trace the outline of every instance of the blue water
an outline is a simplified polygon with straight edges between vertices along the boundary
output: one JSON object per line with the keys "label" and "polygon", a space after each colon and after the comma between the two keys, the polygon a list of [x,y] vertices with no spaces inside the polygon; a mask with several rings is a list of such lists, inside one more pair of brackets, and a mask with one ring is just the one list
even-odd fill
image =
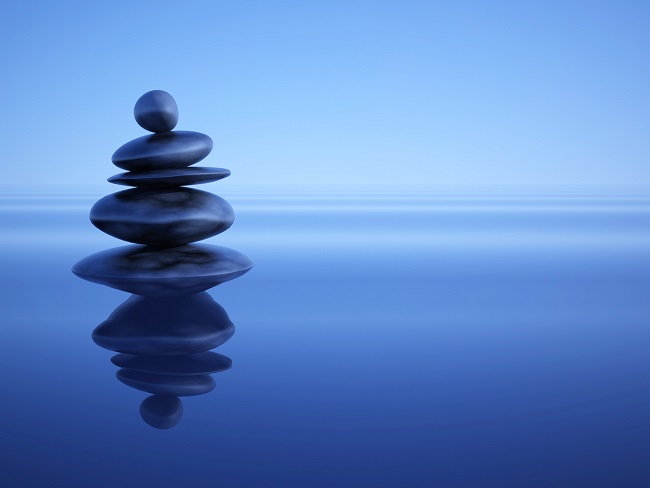
{"label": "blue water", "polygon": [[638,190],[509,189],[498,191],[451,191],[221,194],[233,205],[238,219],[229,231],[206,241],[246,252],[257,264],[247,275],[209,291],[237,326],[235,336],[215,351],[232,359],[233,368],[214,374],[215,391],[183,399],[184,415],[176,428],[158,431],[143,422],[137,409],[147,394],[118,382],[110,352],[91,342],[91,331],[130,295],[75,278],[69,268],[84,256],[121,243],[95,229],[87,220],[88,209],[101,194],[5,193],[0,198],[2,292],[0,338],[2,379],[0,485],[10,487],[220,486],[231,487],[650,487],[650,191]]}

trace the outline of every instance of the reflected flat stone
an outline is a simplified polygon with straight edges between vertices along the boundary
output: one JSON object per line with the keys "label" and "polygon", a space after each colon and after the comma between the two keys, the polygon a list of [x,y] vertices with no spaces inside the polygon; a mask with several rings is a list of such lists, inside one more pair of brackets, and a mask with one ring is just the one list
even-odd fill
{"label": "reflected flat stone", "polygon": [[140,408],[140,414],[143,420],[149,425],[158,429],[168,429],[177,425],[182,418],[183,408],[182,402],[179,398],[174,396],[153,395],[142,401]]}
{"label": "reflected flat stone", "polygon": [[139,295],[148,296],[170,296],[197,293],[238,277],[249,271],[255,265],[248,257],[237,251],[225,247],[202,244],[196,244],[167,249],[162,249],[133,245],[123,246],[102,251],[86,257],[73,266],[72,272],[82,279]]}
{"label": "reflected flat stone", "polygon": [[198,353],[208,351],[225,343],[234,334],[235,328],[224,309],[206,292],[177,297],[160,298],[132,296],[122,304],[103,322],[93,330],[92,338],[95,343],[106,349],[127,354],[152,356],[159,355],[172,356]]}
{"label": "reflected flat stone", "polygon": [[139,390],[159,395],[190,396],[205,394],[213,390],[215,386],[215,382],[212,376],[208,375],[188,375],[184,376],[147,373],[124,369],[120,369],[116,374],[117,378],[126,385]]}
{"label": "reflected flat stone", "polygon": [[206,167],[189,167],[187,168],[181,168],[147,171],[121,173],[108,178],[108,181],[115,184],[137,187],[151,187],[180,186],[206,183],[216,181],[224,178],[230,176],[231,172],[227,169]]}
{"label": "reflected flat stone", "polygon": [[94,204],[90,212],[90,221],[103,232],[122,240],[141,244],[166,247],[183,245],[216,235],[228,229],[234,221],[234,213],[232,207],[222,198],[205,191],[187,188],[178,188],[151,190],[136,188],[115,193],[104,197]]}
{"label": "reflected flat stone", "polygon": [[211,152],[213,145],[212,139],[204,134],[191,131],[169,131],[141,137],[128,142],[116,150],[112,157],[112,162],[117,166],[128,171],[141,171],[172,168],[181,168],[189,166],[202,160]]}
{"label": "reflected flat stone", "polygon": [[115,365],[121,368],[145,372],[183,375],[190,374],[208,374],[220,372],[230,369],[232,365],[232,361],[229,357],[213,352],[204,352],[200,353],[180,356],[149,356],[126,354],[117,354],[111,358],[111,362]]}

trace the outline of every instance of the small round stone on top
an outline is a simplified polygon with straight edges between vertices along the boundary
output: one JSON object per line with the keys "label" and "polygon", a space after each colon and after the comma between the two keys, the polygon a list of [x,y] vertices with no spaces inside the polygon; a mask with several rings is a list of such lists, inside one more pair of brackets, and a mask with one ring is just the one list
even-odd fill
{"label": "small round stone on top", "polygon": [[172,96],[167,92],[160,90],[154,90],[146,93],[139,98],[134,107],[134,116],[138,124],[145,129],[152,132],[159,133],[171,131],[176,125],[179,117],[177,104]]}

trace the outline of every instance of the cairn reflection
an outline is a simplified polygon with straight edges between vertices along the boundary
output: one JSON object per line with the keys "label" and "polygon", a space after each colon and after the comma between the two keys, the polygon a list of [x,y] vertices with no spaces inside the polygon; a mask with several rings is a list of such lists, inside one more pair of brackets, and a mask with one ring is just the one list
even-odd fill
{"label": "cairn reflection", "polygon": [[134,294],[93,331],[92,338],[99,346],[119,353],[111,359],[118,368],[117,377],[125,385],[152,394],[141,403],[140,412],[144,421],[157,429],[176,426],[182,417],[183,407],[180,397],[205,394],[215,389],[213,374],[231,368],[231,359],[209,351],[225,343],[233,334],[235,329],[226,312],[205,290],[243,275],[253,267],[253,262],[242,253],[225,247],[194,243],[226,231],[234,221],[234,211],[226,200],[210,193],[184,186],[220,180],[231,174],[225,168],[189,167],[205,158],[212,150],[213,142],[207,135],[190,131],[174,131],[178,118],[178,107],[170,94],[158,89],[144,94],[136,103],[133,114],[139,126],[153,133],[128,142],[116,150],[112,158],[114,165],[128,171],[109,178],[110,182],[135,188],[108,195],[99,200],[90,211],[90,220],[100,230],[114,237],[134,244],[98,252],[79,261],[71,270],[80,278]]}
{"label": "cairn reflection", "polygon": [[118,380],[129,387],[152,394],[140,405],[140,413],[144,421],[153,427],[163,429],[174,427],[182,418],[183,406],[180,397],[201,395],[211,392],[215,387],[214,374],[229,369],[232,365],[231,359],[226,356],[210,351],[228,341],[236,329],[225,311],[206,291],[196,294],[167,297],[148,297],[133,295],[116,309],[112,314],[93,331],[92,338],[95,343],[103,348],[120,353],[111,358],[112,363],[119,368],[116,374]]}
{"label": "cairn reflection", "polygon": [[94,342],[105,349],[130,354],[159,356],[192,354],[206,351],[218,347],[232,337],[235,329],[226,312],[206,291],[202,293],[175,297],[152,297],[132,296],[115,310],[108,318],[95,329],[92,335]]}

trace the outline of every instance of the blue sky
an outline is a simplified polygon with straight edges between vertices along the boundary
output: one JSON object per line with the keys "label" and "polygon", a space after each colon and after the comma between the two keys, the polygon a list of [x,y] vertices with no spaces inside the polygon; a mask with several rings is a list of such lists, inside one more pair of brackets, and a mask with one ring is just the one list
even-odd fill
{"label": "blue sky", "polygon": [[214,152],[201,164],[232,169],[230,181],[238,185],[343,183],[461,185],[528,184],[646,184],[650,182],[650,28],[650,3],[639,1],[353,1],[241,1],[191,2],[23,2],[4,5],[0,25],[0,42],[4,184],[95,184],[120,171],[109,162],[115,148],[145,133],[132,118],[132,106],[141,94],[154,88],[169,91],[177,100],[180,112],[178,129],[202,131],[214,138]]}

